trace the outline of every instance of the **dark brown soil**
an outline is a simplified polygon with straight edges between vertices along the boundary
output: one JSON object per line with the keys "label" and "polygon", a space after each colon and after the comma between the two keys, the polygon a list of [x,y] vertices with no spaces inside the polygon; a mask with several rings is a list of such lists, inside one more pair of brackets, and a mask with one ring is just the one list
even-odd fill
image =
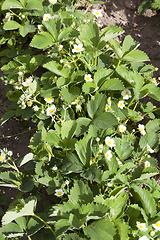
{"label": "dark brown soil", "polygon": [[[144,15],[139,15],[137,10],[142,0],[135,0],[132,2],[129,0],[105,0],[104,4],[95,6],[98,8],[103,9],[103,16],[97,20],[104,26],[101,28],[111,25],[116,25],[121,27],[126,31],[120,38],[120,40],[123,40],[125,36],[129,34],[137,41],[141,43],[139,49],[144,51],[148,55],[150,59],[150,64],[158,68],[160,67],[160,25],[158,25],[160,22],[160,11],[156,12],[149,9]],[[34,131],[29,132],[21,135],[9,138],[2,138],[4,137],[18,134],[26,131],[30,129],[34,128],[34,124],[30,122],[19,121],[15,120],[11,120],[6,123],[0,127],[0,149],[6,148],[13,151],[15,158],[20,159],[29,152],[28,144],[31,137]],[[1,80],[0,83],[0,119],[5,112],[5,106],[10,104],[5,95],[4,89]],[[16,191],[12,190],[6,189],[6,194],[10,200],[16,195]],[[156,79],[160,76],[160,68],[155,74]],[[155,156],[160,161],[160,153]],[[2,76],[2,72],[0,72],[0,76]]]}

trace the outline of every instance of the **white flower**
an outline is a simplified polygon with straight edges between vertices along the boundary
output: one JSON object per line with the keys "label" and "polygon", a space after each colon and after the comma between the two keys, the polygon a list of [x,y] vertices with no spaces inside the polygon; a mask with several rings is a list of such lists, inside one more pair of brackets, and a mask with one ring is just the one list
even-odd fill
{"label": "white flower", "polygon": [[118,128],[120,132],[125,132],[126,130],[126,126],[122,125],[118,125],[120,126]]}
{"label": "white flower", "polygon": [[49,2],[52,4],[54,4],[58,1],[56,0],[49,0]]}
{"label": "white flower", "polygon": [[155,228],[155,229],[160,231],[160,221],[158,221],[154,224],[151,225]]}
{"label": "white flower", "polygon": [[52,169],[55,171],[58,169],[57,166],[54,166]]}
{"label": "white flower", "polygon": [[151,153],[154,153],[154,151],[147,143],[147,151]]}
{"label": "white flower", "polygon": [[5,160],[6,156],[6,154],[2,151],[4,150],[0,150],[1,151],[0,154],[0,162]]}
{"label": "white flower", "polygon": [[55,76],[52,82],[53,83],[55,83],[57,80],[57,76]]}
{"label": "white flower", "polygon": [[122,109],[125,107],[124,101],[123,100],[118,102],[118,107]]}
{"label": "white flower", "polygon": [[43,25],[38,25],[38,30],[41,32],[43,32]]}
{"label": "white flower", "polygon": [[3,18],[2,20],[4,24],[8,22],[8,19],[7,18]]}
{"label": "white flower", "polygon": [[97,18],[100,17],[102,17],[103,16],[102,11],[103,10],[99,10],[93,9],[92,12]]}
{"label": "white flower", "polygon": [[5,16],[5,17],[9,22],[11,18],[11,13],[9,12],[7,12]]}
{"label": "white flower", "polygon": [[60,52],[63,48],[63,45],[60,44],[58,48]]}
{"label": "white flower", "polygon": [[31,100],[27,102],[28,107],[31,107],[33,103]]}
{"label": "white flower", "polygon": [[62,197],[60,196],[64,195],[64,193],[62,189],[57,189],[56,188],[55,193],[54,195],[58,197]]}
{"label": "white flower", "polygon": [[105,154],[106,159],[110,161],[111,161],[112,155],[111,150],[108,150]]}
{"label": "white flower", "polygon": [[143,237],[139,238],[139,240],[149,240],[147,236],[141,236]]}
{"label": "white flower", "polygon": [[150,167],[150,162],[149,161],[145,161],[145,167]]}
{"label": "white flower", "polygon": [[110,96],[107,100],[107,101],[110,107],[111,105],[111,98]]}
{"label": "white flower", "polygon": [[73,45],[74,47],[72,50],[73,53],[78,52],[80,52],[84,50],[83,45],[84,44],[79,44],[77,45],[75,44]]}
{"label": "white flower", "polygon": [[145,135],[146,133],[145,128],[144,130],[145,126],[143,124],[139,124],[138,127],[139,130],[142,135]]}
{"label": "white flower", "polygon": [[111,137],[106,137],[105,140],[106,145],[112,148],[113,147],[115,147],[115,143],[114,139],[110,138]]}
{"label": "white flower", "polygon": [[36,113],[39,109],[39,108],[36,104],[34,107],[33,105],[33,109]]}
{"label": "white flower", "polygon": [[120,159],[116,157],[117,162],[120,167],[124,165],[123,164],[120,160]]}
{"label": "white flower", "polygon": [[58,57],[58,53],[54,53],[50,54],[51,59],[52,58],[55,57]]}
{"label": "white flower", "polygon": [[121,93],[121,94],[123,97],[123,99],[128,100],[130,97],[131,99],[131,94],[130,90],[126,89],[124,89]]}
{"label": "white flower", "polygon": [[50,21],[48,20],[52,17],[51,16],[50,14],[44,14],[43,19],[43,21]]}
{"label": "white flower", "polygon": [[76,107],[76,112],[81,112],[82,108],[81,105],[77,104]]}
{"label": "white flower", "polygon": [[155,231],[151,231],[150,234],[150,236],[154,236],[155,235]]}
{"label": "white flower", "polygon": [[85,77],[84,78],[86,82],[92,82],[93,80],[91,76],[91,74],[85,74]]}
{"label": "white flower", "polygon": [[81,44],[80,40],[77,38],[76,37],[76,41],[75,39],[76,44]]}
{"label": "white flower", "polygon": [[55,19],[59,18],[59,15],[55,14],[50,18]]}
{"label": "white flower", "polygon": [[55,113],[56,109],[56,106],[55,105],[51,105],[51,106],[47,108],[47,116],[51,116]]}
{"label": "white flower", "polygon": [[32,77],[28,77],[30,78],[27,78],[25,82],[22,83],[23,86],[27,87],[31,84],[33,80]]}
{"label": "white flower", "polygon": [[145,223],[141,223],[137,221],[136,224],[137,224],[137,228],[138,228],[142,231],[147,231],[149,229],[147,228]]}
{"label": "white flower", "polygon": [[49,97],[50,98],[45,98],[44,100],[48,103],[50,104],[51,103],[55,100],[54,99]]}

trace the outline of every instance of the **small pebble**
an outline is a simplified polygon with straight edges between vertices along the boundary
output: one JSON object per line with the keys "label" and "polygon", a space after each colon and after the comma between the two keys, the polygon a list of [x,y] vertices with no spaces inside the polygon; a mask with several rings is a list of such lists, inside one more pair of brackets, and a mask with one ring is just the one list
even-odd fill
{"label": "small pebble", "polygon": [[129,8],[127,9],[135,10],[136,8],[136,6],[133,2],[133,1],[126,0],[125,3],[125,7]]}

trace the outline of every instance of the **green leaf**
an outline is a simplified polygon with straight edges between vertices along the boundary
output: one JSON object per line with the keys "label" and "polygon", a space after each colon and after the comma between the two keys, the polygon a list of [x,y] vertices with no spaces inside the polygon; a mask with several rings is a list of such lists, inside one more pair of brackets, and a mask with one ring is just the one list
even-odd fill
{"label": "green leaf", "polygon": [[40,54],[38,55],[37,55],[33,57],[32,58],[29,63],[29,68],[31,72],[34,72],[40,65],[41,64],[44,57],[44,55]]}
{"label": "green leaf", "polygon": [[115,150],[117,154],[120,159],[120,160],[124,160],[128,159],[130,155],[131,155],[134,148],[129,142],[124,140],[124,139],[119,138],[115,138],[115,142],[116,146],[115,145]]}
{"label": "green leaf", "polygon": [[142,120],[143,118],[143,116],[139,115],[138,112],[135,111],[128,108],[128,117],[131,121],[136,122],[138,122]]}
{"label": "green leaf", "polygon": [[113,73],[113,70],[111,69],[99,69],[94,75],[94,83],[98,86],[100,86],[102,83],[103,85],[103,83],[106,79],[106,78],[110,77]]}
{"label": "green leaf", "polygon": [[93,120],[93,124],[99,129],[113,128],[114,127],[119,124],[118,123],[118,122],[116,118],[113,114],[108,112],[105,112],[99,115]]}
{"label": "green leaf", "polygon": [[78,37],[79,33],[77,30],[72,28],[73,27],[67,27],[69,28],[64,28],[60,34],[59,33],[58,40],[59,42],[66,41],[67,41],[76,37]]}
{"label": "green leaf", "polygon": [[142,87],[141,92],[145,92],[145,94],[146,94],[150,97],[158,101],[160,101],[160,91],[159,87],[158,87],[155,85],[151,83],[149,84],[147,84]]}
{"label": "green leaf", "polygon": [[112,39],[108,41],[109,46],[111,47],[116,54],[119,59],[123,58],[122,57],[122,52],[120,44],[117,40],[113,39]]}
{"label": "green leaf", "polygon": [[62,95],[62,96],[65,100],[66,102],[70,104],[76,100],[74,99],[77,99],[79,97],[80,93],[80,88],[75,86],[72,86],[69,90],[67,87],[63,87],[61,91]]}
{"label": "green leaf", "polygon": [[124,86],[122,82],[117,78],[108,78],[102,85],[99,91],[112,90],[123,90],[124,88]]}
{"label": "green leaf", "polygon": [[55,41],[59,38],[58,37],[61,27],[61,21],[58,17],[58,19],[53,18],[55,19],[51,19],[48,21],[42,21],[42,22],[45,27],[53,37]]}
{"label": "green leaf", "polygon": [[91,100],[89,102],[88,100],[87,106],[87,110],[90,117],[93,118],[100,114],[101,113],[105,110],[105,106],[107,101],[107,97],[103,94],[98,94],[94,97],[96,98]]}
{"label": "green leaf", "polygon": [[19,8],[19,9],[23,8],[23,6],[19,1],[15,0],[6,0],[5,2],[4,0],[3,6],[2,4],[1,10],[6,10],[14,8]]}
{"label": "green leaf", "polygon": [[36,34],[33,38],[30,44],[31,47],[34,47],[40,49],[45,49],[53,45],[54,43],[54,38],[47,32],[43,32]]}
{"label": "green leaf", "polygon": [[80,229],[86,221],[86,217],[80,218],[78,218],[80,217],[75,215],[75,214],[70,213],[69,220],[70,224],[76,229]]}
{"label": "green leaf", "polygon": [[64,162],[62,166],[62,170],[64,173],[65,174],[69,174],[73,172],[77,173],[82,172],[83,168],[83,165],[78,158],[74,153],[69,152],[66,157],[65,156]]}
{"label": "green leaf", "polygon": [[88,94],[94,92],[96,88],[96,84],[92,82],[85,82],[82,87],[83,92],[86,94]]}
{"label": "green leaf", "polygon": [[75,147],[75,149],[83,165],[88,166],[91,158],[91,137],[89,136],[86,137],[86,135],[84,138],[76,142]]}
{"label": "green leaf", "polygon": [[61,234],[66,232],[67,230],[71,228],[70,225],[69,220],[67,219],[61,219],[55,222],[55,228],[56,236],[62,235]]}
{"label": "green leaf", "polygon": [[75,121],[77,122],[77,126],[76,130],[75,135],[78,137],[83,134],[89,129],[89,124],[90,126],[91,120],[88,118],[80,117]]}
{"label": "green leaf", "polygon": [[75,233],[69,233],[71,234],[66,234],[68,235],[64,237],[63,240],[86,240],[84,238],[80,237],[78,237],[80,236]]}
{"label": "green leaf", "polygon": [[45,138],[47,138],[47,142],[52,146],[59,147],[62,145],[60,137],[57,135],[57,131],[51,129],[51,131],[50,129],[47,133],[47,137]]}
{"label": "green leaf", "polygon": [[132,186],[133,189],[135,193],[137,193],[140,200],[145,211],[147,215],[148,216],[152,218],[155,217],[156,213],[157,213],[156,208],[155,200],[154,199],[152,195],[153,194],[148,191],[138,186]]}
{"label": "green leaf", "polygon": [[128,198],[128,194],[127,193],[123,191],[124,192],[122,192],[117,196],[119,197],[114,197],[112,200],[111,207],[110,205],[110,210],[111,218],[114,220],[120,217],[123,213],[127,203]]}
{"label": "green leaf", "polygon": [[3,30],[12,30],[17,29],[21,27],[21,25],[15,21],[11,20],[5,23],[3,28],[5,29]]}
{"label": "green leaf", "polygon": [[88,180],[90,180],[100,183],[101,181],[101,174],[102,176],[100,168],[98,168],[97,164],[93,163],[89,168],[90,169],[88,169],[81,174],[82,177]]}
{"label": "green leaf", "polygon": [[21,204],[22,205],[20,209],[18,207],[18,202],[14,207],[10,207],[8,211],[5,214],[2,219],[2,224],[5,225],[9,223],[19,217],[26,216],[33,216],[34,214],[34,209],[36,205],[36,198],[34,197],[30,197],[27,199],[25,199],[23,205],[20,201],[19,204],[19,205]]}
{"label": "green leaf", "polygon": [[20,27],[19,28],[19,32],[22,37],[24,37],[30,32],[34,32],[36,29],[33,24],[32,26],[28,20],[26,23],[25,21],[25,25]]}
{"label": "green leaf", "polygon": [[15,110],[10,110],[6,112],[1,119],[0,125],[2,125],[15,115]]}
{"label": "green leaf", "polygon": [[43,65],[43,67],[58,75],[59,75],[65,78],[67,77],[67,73],[66,73],[62,71],[63,69],[63,67],[58,63],[54,61],[51,61]]}
{"label": "green leaf", "polygon": [[116,231],[114,227],[113,223],[112,223],[108,220],[104,218],[97,221],[92,222],[89,226],[85,227],[83,231],[84,231],[85,235],[89,238],[93,240],[101,239],[102,240],[113,240],[114,234],[115,236]]}
{"label": "green leaf", "polygon": [[146,129],[148,133],[157,132],[159,132],[160,130],[160,119],[157,119],[153,120],[152,121],[150,120],[146,125]]}
{"label": "green leaf", "polygon": [[67,145],[67,143],[71,138],[72,140],[73,135],[74,135],[76,130],[77,124],[75,120],[70,120],[66,121],[62,123],[61,134],[62,139],[65,145],[66,143]]}
{"label": "green leaf", "polygon": [[27,9],[30,10],[38,10],[42,11],[43,14],[43,8],[42,1],[40,0],[33,0],[35,1],[31,0],[28,0],[26,6]]}
{"label": "green leaf", "polygon": [[31,217],[28,222],[27,227],[27,234],[28,236],[32,236],[33,235],[37,232],[43,227],[46,225],[41,221],[38,219],[34,217]]}
{"label": "green leaf", "polygon": [[29,153],[25,155],[21,162],[19,166],[21,167],[22,166],[28,162],[32,160],[33,160],[34,155],[31,153]]}
{"label": "green leaf", "polygon": [[116,157],[113,155],[111,159],[111,161],[107,161],[108,169],[109,167],[110,174],[112,174],[116,173],[118,165],[117,162]]}
{"label": "green leaf", "polygon": [[80,203],[84,204],[91,203],[93,200],[93,193],[87,184],[84,184],[84,182],[80,180],[76,180],[74,183],[74,185],[70,191],[69,200],[70,201],[73,203]]}
{"label": "green leaf", "polygon": [[122,49],[123,57],[131,51],[136,49],[140,44],[138,42],[134,41],[132,37],[129,35],[127,35],[124,40],[123,42]]}
{"label": "green leaf", "polygon": [[99,40],[99,30],[98,25],[94,22],[90,21],[92,22],[86,23],[88,24],[83,25],[83,27],[80,32],[80,37],[79,37],[81,41],[82,41],[88,45],[90,45],[96,47],[98,46]]}
{"label": "green leaf", "polygon": [[139,5],[138,10],[139,14],[142,14],[146,12],[146,10],[150,8],[152,3],[152,1],[150,0],[145,0]]}
{"label": "green leaf", "polygon": [[119,35],[120,35],[125,32],[124,31],[123,29],[119,27],[114,25],[111,25],[107,27],[102,30],[101,36],[101,40],[103,40],[107,42],[107,41],[116,37]]}
{"label": "green leaf", "polygon": [[158,145],[159,139],[157,134],[153,132],[151,132],[146,134],[142,136],[141,137],[139,143],[140,148],[144,150],[147,150],[147,144],[153,149],[155,149]]}
{"label": "green leaf", "polygon": [[116,224],[118,231],[118,232],[120,236],[120,240],[125,240],[123,239],[128,240],[129,240],[129,233],[130,231],[129,230],[130,226],[124,222],[124,221],[120,219],[115,219],[117,220],[114,220],[115,225]]}
{"label": "green leaf", "polygon": [[137,62],[150,61],[150,60],[147,55],[147,54],[142,51],[138,50],[132,50],[123,57],[123,60],[130,62]]}
{"label": "green leaf", "polygon": [[15,223],[10,222],[10,223],[6,225],[1,227],[0,230],[0,234],[4,234],[6,236],[10,238],[17,237],[22,237],[24,234],[24,232],[22,228]]}

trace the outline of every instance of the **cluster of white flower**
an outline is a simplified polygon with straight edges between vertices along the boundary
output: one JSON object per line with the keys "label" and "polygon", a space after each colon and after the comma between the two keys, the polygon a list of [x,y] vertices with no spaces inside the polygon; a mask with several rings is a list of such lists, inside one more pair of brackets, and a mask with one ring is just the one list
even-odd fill
{"label": "cluster of white flower", "polygon": [[51,15],[47,13],[48,14],[44,14],[43,19],[43,21],[49,21],[51,19],[55,19],[59,18],[59,15],[55,14],[52,16]]}
{"label": "cluster of white flower", "polygon": [[[136,224],[138,229],[142,231],[143,232],[145,232],[149,229],[146,227],[146,223],[141,223],[137,221]],[[160,221],[158,221],[154,224],[152,224],[152,227],[158,231],[160,231]],[[149,240],[149,238],[145,235],[141,237],[140,236],[139,240]],[[155,231],[151,231],[150,234],[152,236],[156,235],[155,234]]]}
{"label": "cluster of white flower", "polygon": [[33,80],[32,76],[31,76],[28,78],[23,82],[22,83],[23,86],[25,87],[29,87]]}
{"label": "cluster of white flower", "polygon": [[82,106],[81,106],[85,101],[84,97],[82,96],[84,95],[80,95],[79,97],[75,99],[75,101],[70,104],[72,105],[76,105],[76,111],[79,112],[77,111],[81,112],[82,108]]}
{"label": "cluster of white flower", "polygon": [[[112,138],[108,136],[108,137],[105,138],[105,144],[110,147],[111,147],[111,148],[116,146],[115,143],[114,139],[112,139]],[[105,154],[106,159],[110,161],[111,161],[112,155],[112,154],[111,150],[108,150]]]}

